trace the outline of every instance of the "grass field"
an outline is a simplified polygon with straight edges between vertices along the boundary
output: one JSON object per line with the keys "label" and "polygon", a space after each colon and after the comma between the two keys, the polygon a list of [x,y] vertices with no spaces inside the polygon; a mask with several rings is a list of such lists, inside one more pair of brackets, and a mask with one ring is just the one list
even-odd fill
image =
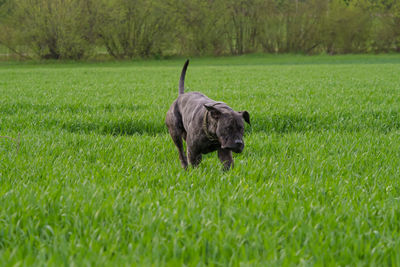
{"label": "grass field", "polygon": [[213,99],[226,102],[236,110],[246,110],[250,112],[252,126],[246,126],[244,153],[234,155],[235,169],[224,173],[215,153],[207,155],[197,169],[182,170],[176,150],[164,124],[165,113],[178,93],[177,85],[184,59],[109,63],[0,63],[0,135],[17,138],[20,133],[20,146],[6,138],[0,138],[0,264],[4,266],[17,265],[87,266],[162,265],[266,266],[275,265],[400,265],[400,55],[358,56],[275,56],[254,55],[241,57],[192,59],[186,78],[187,90],[203,92]]}

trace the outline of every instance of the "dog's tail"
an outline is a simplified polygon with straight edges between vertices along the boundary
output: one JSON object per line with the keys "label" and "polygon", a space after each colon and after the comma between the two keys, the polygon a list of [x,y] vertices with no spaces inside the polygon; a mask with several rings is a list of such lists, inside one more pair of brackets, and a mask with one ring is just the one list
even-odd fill
{"label": "dog's tail", "polygon": [[186,71],[189,63],[189,58],[185,63],[182,70],[180,79],[179,84],[179,95],[184,94],[184,83]]}

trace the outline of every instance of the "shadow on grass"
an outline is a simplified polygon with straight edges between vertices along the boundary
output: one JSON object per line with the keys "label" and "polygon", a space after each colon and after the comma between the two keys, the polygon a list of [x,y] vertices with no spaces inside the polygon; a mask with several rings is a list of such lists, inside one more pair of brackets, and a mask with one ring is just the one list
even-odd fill
{"label": "shadow on grass", "polygon": [[[285,134],[290,133],[318,132],[330,130],[348,132],[356,132],[368,130],[383,133],[400,130],[400,112],[370,112],[357,114],[347,113],[331,113],[310,115],[292,114],[265,116],[261,114],[255,114],[252,118],[252,126],[246,128],[246,133],[255,133],[259,132]],[[103,135],[122,135],[145,134],[151,135],[164,134],[168,133],[167,129],[164,123],[164,119],[161,117],[156,121],[142,119],[138,120],[131,119],[113,120],[107,122],[101,121],[97,122],[83,121],[77,121],[61,122],[57,123],[61,128],[70,132],[85,133],[95,133]]]}
{"label": "shadow on grass", "polygon": [[354,113],[336,113],[314,114],[287,114],[267,116],[262,116],[261,114],[253,116],[252,122],[253,126],[248,130],[251,132],[273,132],[282,134],[294,132],[307,132],[312,131],[316,132],[320,131],[331,130],[351,132],[356,132],[365,130],[369,130],[384,133],[400,129],[400,113],[393,111],[369,111],[369,112],[353,114]]}
{"label": "shadow on grass", "polygon": [[103,135],[126,135],[143,134],[154,135],[162,133],[168,133],[163,121],[156,123],[142,120],[138,121],[130,120],[125,120],[111,121],[106,123],[102,122],[77,121],[69,122],[61,122],[61,128],[70,132],[77,133],[95,133]]}
{"label": "shadow on grass", "polygon": [[86,113],[90,113],[98,111],[109,112],[115,112],[126,111],[133,112],[145,108],[141,105],[121,103],[122,104],[111,104],[107,103],[95,105],[83,105],[79,103],[71,104],[58,105],[50,104],[43,104],[21,103],[1,103],[0,108],[0,114],[7,115],[11,115],[22,112],[27,113],[44,113],[55,112],[75,114]]}

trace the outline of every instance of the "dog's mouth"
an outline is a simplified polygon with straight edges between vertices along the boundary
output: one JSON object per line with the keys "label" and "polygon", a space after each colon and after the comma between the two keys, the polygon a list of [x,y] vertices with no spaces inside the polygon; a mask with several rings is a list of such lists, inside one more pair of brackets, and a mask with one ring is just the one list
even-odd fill
{"label": "dog's mouth", "polygon": [[242,143],[240,144],[231,145],[221,146],[222,149],[224,149],[230,150],[236,153],[240,153],[242,152],[244,148],[244,144]]}
{"label": "dog's mouth", "polygon": [[243,150],[244,146],[240,146],[242,147],[230,149],[234,152],[237,153],[241,153]]}

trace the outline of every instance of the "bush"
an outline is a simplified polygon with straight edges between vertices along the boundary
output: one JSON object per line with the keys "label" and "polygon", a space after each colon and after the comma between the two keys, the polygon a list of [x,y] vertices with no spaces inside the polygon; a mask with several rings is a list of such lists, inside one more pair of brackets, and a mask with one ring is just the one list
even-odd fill
{"label": "bush", "polygon": [[167,6],[160,1],[132,0],[99,0],[97,7],[98,11],[96,19],[97,24],[96,28],[96,32],[111,56],[118,59],[138,57],[149,57],[150,55],[161,54],[164,42],[170,31],[171,20],[167,16]]}
{"label": "bush", "polygon": [[376,2],[374,8],[375,15],[374,28],[373,33],[371,37],[371,47],[374,52],[378,52],[382,51],[384,52],[395,51],[400,52],[400,2],[395,0],[389,0],[382,2]]}
{"label": "bush", "polygon": [[212,54],[217,55],[224,54],[226,46],[225,39],[225,33],[222,19],[223,15],[221,11],[224,10],[224,1],[218,0],[212,1],[194,0],[190,1],[180,0],[172,0],[169,2],[172,7],[172,12],[171,17],[177,18],[173,30],[172,37],[176,36],[175,47],[179,54],[204,55]]}
{"label": "bush", "polygon": [[27,45],[38,57],[49,59],[80,59],[87,55],[92,48],[91,44],[93,40],[92,28],[90,15],[91,4],[91,0],[14,0],[12,4],[11,13],[7,21],[9,26],[13,28],[18,43]]}
{"label": "bush", "polygon": [[261,51],[271,53],[355,53],[400,51],[400,1],[396,0],[248,0],[193,0],[189,1],[181,0],[0,0],[0,42],[22,58],[33,54],[40,58],[63,59],[81,59],[90,56],[97,46],[104,47],[113,58],[120,59],[168,55],[203,55],[242,54]]}
{"label": "bush", "polygon": [[366,3],[361,0],[356,0],[347,2],[342,0],[333,0],[329,8],[326,19],[327,21],[325,28],[325,41],[326,51],[331,54],[340,53],[353,53],[368,52],[368,42],[370,38],[372,26],[372,19],[373,15],[371,11],[366,7]]}
{"label": "bush", "polygon": [[269,0],[263,9],[267,13],[262,16],[260,30],[258,33],[258,39],[262,47],[265,52],[278,52],[282,53],[295,52],[310,53],[317,48],[322,49],[322,44],[323,26],[328,3],[324,0],[296,1],[282,1],[278,2],[273,0]]}

